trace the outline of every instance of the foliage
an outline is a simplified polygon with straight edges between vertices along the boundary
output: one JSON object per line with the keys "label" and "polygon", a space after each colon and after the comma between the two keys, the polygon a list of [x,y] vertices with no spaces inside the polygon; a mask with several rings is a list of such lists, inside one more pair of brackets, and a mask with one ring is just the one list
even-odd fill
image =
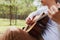
{"label": "foliage", "polygon": [[[0,17],[7,18],[11,17],[10,14],[11,14],[14,19],[16,15],[18,17],[16,18],[25,19],[29,13],[31,13],[31,12],[36,10],[36,8],[37,7],[33,6],[32,2],[33,4],[33,0],[0,0]],[[7,15],[8,15],[8,16],[7,17]]]}

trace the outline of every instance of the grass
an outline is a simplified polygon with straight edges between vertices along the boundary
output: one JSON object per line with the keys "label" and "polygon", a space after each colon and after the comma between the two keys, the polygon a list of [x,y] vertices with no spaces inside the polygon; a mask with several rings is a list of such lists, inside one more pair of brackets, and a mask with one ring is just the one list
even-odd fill
{"label": "grass", "polygon": [[[10,20],[8,19],[4,19],[0,18],[0,34],[5,31],[9,26],[10,28]],[[15,20],[12,20],[12,24],[11,27],[13,27],[13,26],[21,28],[26,26],[25,20],[17,20],[16,26],[15,24]]]}
{"label": "grass", "polygon": [[[15,20],[12,20],[11,22],[12,26],[25,26],[25,20],[17,20],[16,25],[15,24]],[[4,19],[0,18],[0,26],[10,26],[10,19]]]}

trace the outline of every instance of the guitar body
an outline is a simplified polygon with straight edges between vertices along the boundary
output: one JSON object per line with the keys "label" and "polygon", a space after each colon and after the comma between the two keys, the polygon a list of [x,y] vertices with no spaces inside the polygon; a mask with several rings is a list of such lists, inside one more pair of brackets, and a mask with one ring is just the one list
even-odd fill
{"label": "guitar body", "polygon": [[34,37],[38,38],[38,37],[44,33],[44,31],[47,27],[46,26],[49,18],[50,17],[46,16],[44,17],[36,22],[37,23],[33,24],[34,26],[28,33]]}

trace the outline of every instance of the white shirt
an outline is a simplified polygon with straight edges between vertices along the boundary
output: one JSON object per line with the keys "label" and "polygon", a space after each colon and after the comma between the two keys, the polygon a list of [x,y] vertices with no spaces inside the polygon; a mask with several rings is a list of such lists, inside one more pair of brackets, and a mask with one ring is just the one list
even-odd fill
{"label": "white shirt", "polygon": [[58,28],[58,26],[53,20],[49,20],[48,24],[47,22],[47,27],[48,27],[46,31],[45,29],[45,33],[46,34],[42,35],[44,39],[45,40],[60,40],[59,36],[60,36]]}
{"label": "white shirt", "polygon": [[[47,27],[49,27],[45,30],[45,34],[41,36],[45,39],[43,40],[60,40],[60,36],[59,32],[58,25],[57,23],[50,19],[48,23],[47,22]],[[36,11],[31,13],[28,17],[30,17],[32,19],[33,16],[38,15],[41,13],[43,13],[43,12],[47,14],[48,12],[48,7],[46,6],[42,6],[41,8]]]}

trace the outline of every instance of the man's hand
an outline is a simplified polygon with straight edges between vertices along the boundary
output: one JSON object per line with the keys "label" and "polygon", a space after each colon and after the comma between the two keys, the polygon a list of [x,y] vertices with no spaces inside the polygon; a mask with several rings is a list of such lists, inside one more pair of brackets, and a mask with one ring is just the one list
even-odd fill
{"label": "man's hand", "polygon": [[32,19],[28,17],[26,19],[26,24],[30,26],[33,25],[34,21],[33,22],[34,18],[34,16]]}
{"label": "man's hand", "polygon": [[48,16],[57,23],[60,24],[60,11],[59,11],[54,14],[49,13]]}
{"label": "man's hand", "polygon": [[58,0],[42,0],[43,3],[48,6],[49,10],[48,16],[57,23],[60,24],[60,11],[58,11],[58,8],[60,8],[60,3],[57,5],[56,1]]}

